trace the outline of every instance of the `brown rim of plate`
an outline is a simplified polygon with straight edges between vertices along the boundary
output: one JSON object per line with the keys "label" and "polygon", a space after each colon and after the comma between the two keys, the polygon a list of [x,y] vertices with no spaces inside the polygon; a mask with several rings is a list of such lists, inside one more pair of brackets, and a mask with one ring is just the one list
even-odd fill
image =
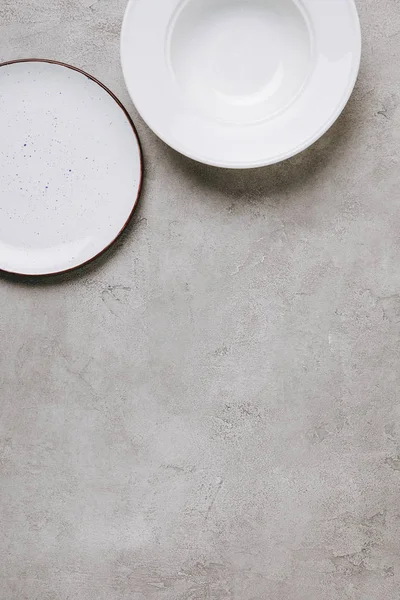
{"label": "brown rim of plate", "polygon": [[72,65],[51,59],[28,58],[26,59],[18,59],[0,63],[0,68],[14,64],[23,63],[46,63],[61,66],[77,72],[85,76],[94,82],[106,91],[113,99],[122,110],[131,126],[138,145],[140,166],[140,175],[137,194],[133,204],[132,209],[128,217],[122,227],[109,244],[94,256],[83,262],[64,270],[40,274],[31,274],[19,272],[15,272],[0,268],[0,272],[6,273],[12,275],[33,278],[44,278],[69,273],[94,261],[108,250],[116,241],[123,232],[131,220],[139,199],[142,187],[144,170],[143,159],[143,153],[141,144],[137,130],[130,115],[125,107],[114,93],[98,79],[79,68]]}

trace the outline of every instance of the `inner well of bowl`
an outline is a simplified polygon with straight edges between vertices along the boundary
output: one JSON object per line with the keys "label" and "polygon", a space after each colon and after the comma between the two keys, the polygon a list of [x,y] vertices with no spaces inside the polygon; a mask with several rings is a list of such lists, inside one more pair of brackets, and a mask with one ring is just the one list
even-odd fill
{"label": "inner well of bowl", "polygon": [[170,65],[177,81],[193,106],[215,119],[238,124],[250,124],[270,118],[286,108],[300,93],[312,68],[312,44],[311,33],[305,12],[296,0],[188,0],[181,4],[170,24],[168,39]]}

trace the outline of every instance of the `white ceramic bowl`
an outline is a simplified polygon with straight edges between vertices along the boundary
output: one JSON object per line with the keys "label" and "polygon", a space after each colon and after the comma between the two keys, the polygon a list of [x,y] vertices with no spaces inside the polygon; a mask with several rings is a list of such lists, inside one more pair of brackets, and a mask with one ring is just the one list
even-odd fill
{"label": "white ceramic bowl", "polygon": [[293,156],[315,142],[335,121],[348,101],[358,74],[361,51],[361,36],[357,11],[353,0],[130,0],[124,18],[121,40],[122,67],[127,86],[136,108],[153,131],[174,149],[194,159],[211,165],[235,168],[247,168],[271,164]]}

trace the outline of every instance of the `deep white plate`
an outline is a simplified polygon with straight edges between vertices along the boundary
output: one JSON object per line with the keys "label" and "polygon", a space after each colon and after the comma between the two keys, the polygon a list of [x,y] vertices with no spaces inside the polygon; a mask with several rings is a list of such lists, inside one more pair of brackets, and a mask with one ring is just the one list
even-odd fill
{"label": "deep white plate", "polygon": [[0,269],[18,274],[39,275],[63,272],[83,264],[97,256],[113,242],[127,223],[138,198],[142,176],[141,150],[135,129],[128,115],[115,96],[100,83],[88,75],[70,66],[48,61],[30,61],[13,62],[0,65]]}
{"label": "deep white plate", "polygon": [[142,117],[158,136],[175,149],[192,158],[211,165],[240,168],[268,165],[290,157],[312,144],[332,125],[343,109],[353,89],[358,74],[361,50],[360,26],[354,0],[130,0],[124,18],[121,40],[122,66],[127,86],[133,101]]}

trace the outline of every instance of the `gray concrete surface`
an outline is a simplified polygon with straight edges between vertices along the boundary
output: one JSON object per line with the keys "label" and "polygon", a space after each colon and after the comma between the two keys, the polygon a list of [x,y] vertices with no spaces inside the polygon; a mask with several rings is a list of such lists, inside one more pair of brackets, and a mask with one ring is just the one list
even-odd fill
{"label": "gray concrete surface", "polygon": [[348,108],[333,129],[309,151],[284,164],[251,172],[228,172],[202,166],[176,154],[155,137],[137,117],[123,84],[118,55],[118,34],[126,0],[0,0],[0,60],[44,56],[72,63],[98,76],[117,93],[136,119],[146,157],[146,178],[140,207],[130,228],[109,255],[75,275],[43,283],[0,278],[1,385],[0,418],[0,600],[400,600],[400,68],[400,8],[397,0],[358,0],[364,35],[364,54],[360,78]]}

